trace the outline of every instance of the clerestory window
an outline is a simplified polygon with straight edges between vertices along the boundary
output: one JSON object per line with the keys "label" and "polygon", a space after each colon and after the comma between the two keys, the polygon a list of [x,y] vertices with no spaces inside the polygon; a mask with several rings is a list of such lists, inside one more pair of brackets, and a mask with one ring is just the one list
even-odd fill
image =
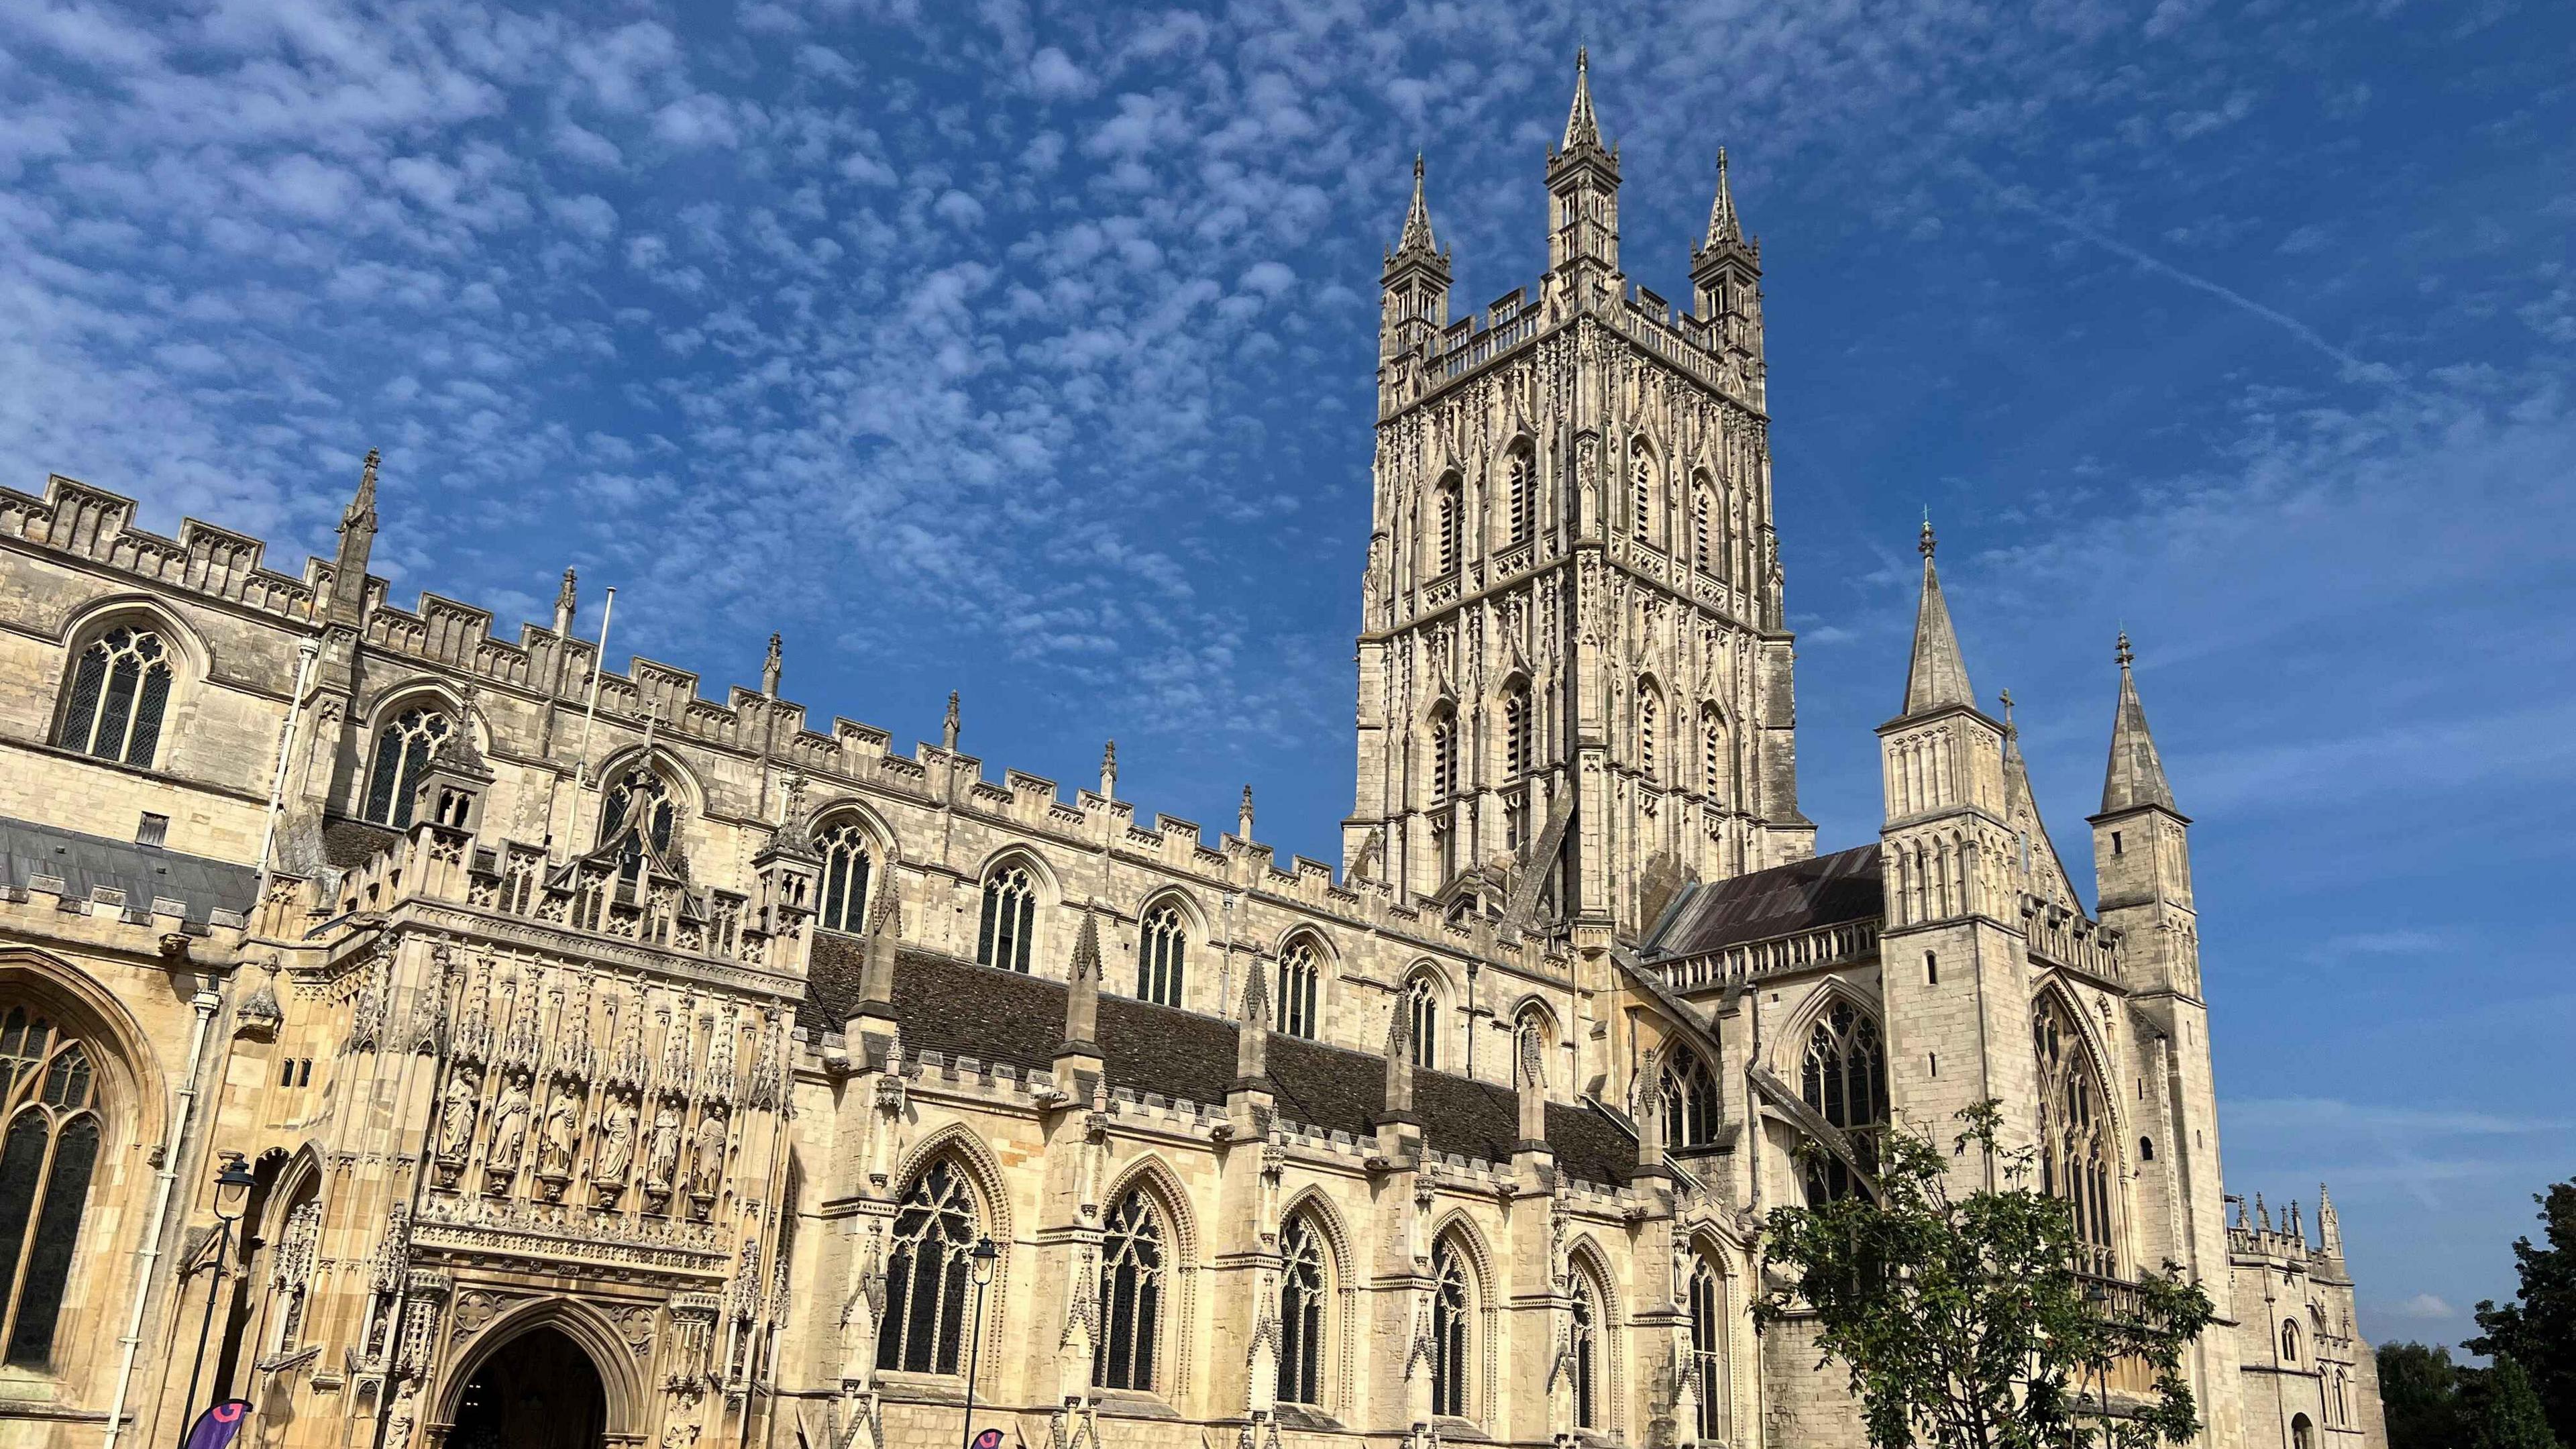
{"label": "clerestory window", "polygon": [[433,758],[456,728],[447,714],[427,706],[404,709],[377,733],[375,757],[363,813],[366,820],[400,829],[412,823],[417,787]]}
{"label": "clerestory window", "polygon": [[71,674],[56,743],[98,758],[144,767],[152,766],[174,676],[170,652],[159,633],[122,624],[104,632],[80,651]]}

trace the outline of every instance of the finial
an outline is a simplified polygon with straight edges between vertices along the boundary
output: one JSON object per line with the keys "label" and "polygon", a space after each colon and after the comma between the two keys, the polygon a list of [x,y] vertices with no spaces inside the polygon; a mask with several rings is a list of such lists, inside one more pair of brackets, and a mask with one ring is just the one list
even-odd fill
{"label": "finial", "polygon": [[1712,250],[1722,245],[1744,242],[1744,234],[1731,192],[1727,151],[1722,145],[1718,151],[1718,179],[1707,229],[1701,250]]}
{"label": "finial", "polygon": [[1927,505],[1925,510],[1918,543],[1918,552],[1928,560],[1934,557],[1936,549],[1936,540]]}
{"label": "finial", "polygon": [[2017,727],[2014,722],[2013,711],[2015,702],[2009,687],[1999,691],[1999,701],[2003,709],[2003,720],[2006,736],[2011,737],[2017,735]]}
{"label": "finial", "polygon": [[763,692],[765,696],[776,697],[782,671],[783,657],[782,635],[774,631],[769,638],[767,652],[763,670]]}
{"label": "finial", "polygon": [[344,514],[341,528],[344,532],[354,527],[372,531],[376,523],[374,507],[380,458],[379,450],[371,448],[365,456],[358,486]]}
{"label": "finial", "polygon": [[1559,150],[1566,151],[1588,145],[1596,148],[1600,147],[1600,136],[1589,91],[1588,78],[1588,47],[1579,47],[1576,90]]}
{"label": "finial", "polygon": [[1247,841],[1253,837],[1254,817],[1254,800],[1252,787],[1247,783],[1243,788],[1239,809],[1238,830],[1238,837]]}
{"label": "finial", "polygon": [[952,753],[956,750],[961,730],[960,705],[959,691],[952,690],[949,694],[943,728],[943,748]]}
{"label": "finial", "polygon": [[2134,657],[2129,638],[2123,629],[2119,633],[2115,650],[2115,659],[2124,673],[2131,669]]}
{"label": "finial", "polygon": [[570,610],[575,604],[576,598],[577,575],[575,568],[567,567],[563,572],[557,603],[559,608]]}

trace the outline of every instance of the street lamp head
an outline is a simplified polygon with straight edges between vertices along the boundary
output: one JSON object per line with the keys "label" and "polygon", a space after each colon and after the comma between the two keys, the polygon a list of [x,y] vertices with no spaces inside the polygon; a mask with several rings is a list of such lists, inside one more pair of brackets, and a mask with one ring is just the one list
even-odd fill
{"label": "street lamp head", "polygon": [[998,1255],[998,1245],[988,1236],[979,1238],[970,1251],[973,1280],[978,1285],[988,1284],[991,1280]]}
{"label": "street lamp head", "polygon": [[221,1153],[222,1162],[215,1180],[215,1215],[227,1224],[241,1218],[250,1191],[257,1181],[247,1167],[243,1155],[238,1152]]}

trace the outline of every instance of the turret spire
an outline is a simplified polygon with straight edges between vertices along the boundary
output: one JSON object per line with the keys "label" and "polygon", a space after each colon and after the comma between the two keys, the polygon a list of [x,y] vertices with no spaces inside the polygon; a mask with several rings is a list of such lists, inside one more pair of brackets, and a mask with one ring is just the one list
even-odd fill
{"label": "turret spire", "polygon": [[1745,237],[1730,188],[1727,151],[1721,146],[1718,152],[1718,179],[1703,250],[1713,250],[1723,245],[1744,243]]}
{"label": "turret spire", "polygon": [[365,456],[361,478],[356,491],[345,511],[340,528],[344,532],[357,527],[373,532],[377,522],[375,508],[377,477],[380,460],[380,452],[372,447]]}
{"label": "turret spire", "polygon": [[1974,696],[1934,564],[1936,539],[1927,513],[1917,545],[1923,559],[1922,589],[1902,715],[1911,716],[1950,706],[1974,706]]}
{"label": "turret spire", "polygon": [[2119,636],[2115,654],[2120,670],[2120,687],[2101,810],[2105,815],[2151,804],[2170,811],[2177,809],[2134,683],[2132,667],[2134,656],[2124,630]]}
{"label": "turret spire", "polygon": [[1588,47],[1578,47],[1576,87],[1560,149],[1569,151],[1582,147],[1600,148],[1601,140],[1588,83]]}
{"label": "turret spire", "polygon": [[1418,152],[1413,167],[1413,186],[1410,204],[1403,226],[1397,249],[1398,254],[1415,252],[1432,253],[1438,251],[1427,209],[1424,157]]}

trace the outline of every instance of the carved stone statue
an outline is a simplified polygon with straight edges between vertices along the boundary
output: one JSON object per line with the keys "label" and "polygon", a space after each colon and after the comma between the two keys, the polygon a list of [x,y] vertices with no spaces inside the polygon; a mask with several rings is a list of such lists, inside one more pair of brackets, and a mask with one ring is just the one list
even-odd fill
{"label": "carved stone statue", "polygon": [[675,1107],[667,1101],[659,1107],[650,1133],[646,1156],[645,1182],[648,1190],[666,1193],[672,1187],[680,1153],[680,1117]]}
{"label": "carved stone statue", "polygon": [[533,1105],[532,1096],[525,1078],[512,1075],[495,1104],[487,1166],[497,1172],[506,1172],[517,1167],[526,1139]]}
{"label": "carved stone statue", "polygon": [[710,1112],[701,1117],[694,1136],[689,1174],[689,1191],[695,1196],[710,1197],[715,1194],[721,1178],[726,1146],[727,1124],[723,1115]]}
{"label": "carved stone statue", "polygon": [[471,1072],[459,1071],[451,1075],[444,1091],[436,1145],[437,1155],[444,1160],[460,1163],[469,1153],[476,1116],[476,1100],[479,1084]]}
{"label": "carved stone statue", "polygon": [[575,1092],[569,1084],[559,1084],[547,1111],[540,1134],[539,1153],[539,1170],[542,1175],[560,1179],[569,1177],[578,1143],[579,1107]]}

